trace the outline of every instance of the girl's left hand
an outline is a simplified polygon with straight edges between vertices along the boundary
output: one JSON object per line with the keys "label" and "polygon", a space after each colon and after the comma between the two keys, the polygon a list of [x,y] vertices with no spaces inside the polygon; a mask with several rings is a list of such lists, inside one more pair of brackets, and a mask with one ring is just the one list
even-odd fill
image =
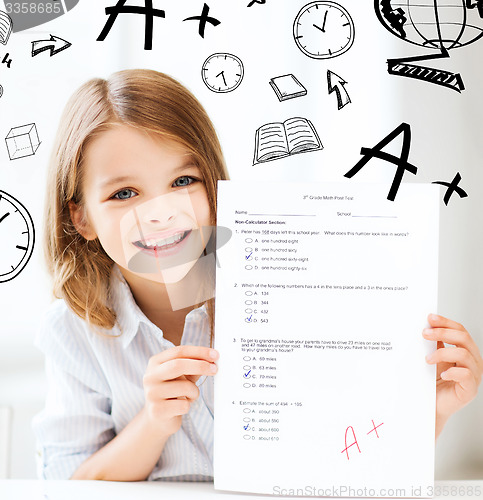
{"label": "girl's left hand", "polygon": [[[437,364],[436,393],[436,437],[438,436],[447,420],[451,415],[475,398],[483,373],[483,360],[476,344],[471,336],[461,324],[441,316],[430,314],[428,318],[431,328],[423,330],[423,337],[429,340],[437,341],[437,350],[427,357],[427,363],[432,364]],[[444,343],[451,344],[456,347],[445,347]]]}

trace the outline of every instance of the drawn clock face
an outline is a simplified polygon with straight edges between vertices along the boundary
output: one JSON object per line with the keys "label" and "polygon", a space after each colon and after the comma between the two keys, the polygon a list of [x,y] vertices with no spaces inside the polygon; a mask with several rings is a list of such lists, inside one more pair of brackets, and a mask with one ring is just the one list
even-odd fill
{"label": "drawn clock face", "polygon": [[225,53],[215,53],[208,57],[202,65],[202,78],[204,83],[212,92],[223,93],[234,91],[241,83],[244,75],[244,69],[242,61],[237,57],[231,54]]}
{"label": "drawn clock face", "polygon": [[0,283],[9,281],[16,277],[25,267],[31,257],[34,246],[35,238],[33,221],[30,215],[23,205],[13,197],[4,191],[0,191]]}
{"label": "drawn clock face", "polygon": [[296,16],[293,27],[293,33],[294,39],[297,45],[302,52],[309,57],[316,59],[326,59],[336,57],[347,51],[353,45],[355,32],[353,21],[346,9],[337,3],[329,1],[315,1],[304,6]]}

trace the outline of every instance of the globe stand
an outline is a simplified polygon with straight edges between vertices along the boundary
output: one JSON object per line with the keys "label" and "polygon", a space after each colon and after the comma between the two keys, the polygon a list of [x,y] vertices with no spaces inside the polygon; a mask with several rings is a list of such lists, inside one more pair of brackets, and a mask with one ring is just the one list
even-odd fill
{"label": "globe stand", "polygon": [[449,57],[448,53],[443,47],[440,54],[433,55],[417,56],[406,58],[388,59],[388,74],[395,75],[420,80],[449,88],[459,92],[465,89],[461,75],[458,73],[454,73],[444,70],[410,64],[409,63],[420,61],[445,58]]}

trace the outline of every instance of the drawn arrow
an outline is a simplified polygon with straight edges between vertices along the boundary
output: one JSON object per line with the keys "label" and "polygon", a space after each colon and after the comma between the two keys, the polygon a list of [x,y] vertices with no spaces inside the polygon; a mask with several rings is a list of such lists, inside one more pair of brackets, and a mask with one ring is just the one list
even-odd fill
{"label": "drawn arrow", "polygon": [[50,40],[32,41],[32,58],[42,52],[50,49],[50,57],[66,49],[72,45],[71,43],[59,37],[54,36],[50,34]]}
{"label": "drawn arrow", "polygon": [[339,110],[351,102],[350,96],[344,86],[347,82],[336,74],[328,70],[327,72],[328,90],[329,94],[335,91],[337,96],[338,108]]}

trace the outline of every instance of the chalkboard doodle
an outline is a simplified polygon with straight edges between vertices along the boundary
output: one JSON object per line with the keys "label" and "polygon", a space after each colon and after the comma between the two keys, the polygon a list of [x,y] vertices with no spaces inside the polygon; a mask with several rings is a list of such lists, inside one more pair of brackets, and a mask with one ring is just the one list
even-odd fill
{"label": "chalkboard doodle", "polygon": [[114,24],[119,14],[138,14],[145,15],[145,33],[144,50],[152,50],[153,22],[154,17],[165,18],[165,10],[154,9],[152,0],[145,0],[145,7],[124,5],[127,0],[119,0],[115,6],[106,7],[105,12],[109,17],[101,32],[96,40],[99,41],[104,41]]}
{"label": "chalkboard doodle", "polygon": [[[109,17],[101,32],[96,40],[99,41],[104,41],[112,28],[119,14],[139,14],[145,16],[145,33],[144,50],[152,50],[153,26],[154,17],[165,18],[166,14],[165,10],[157,9],[153,8],[153,0],[145,0],[144,7],[133,5],[125,5],[127,0],[118,0],[116,5],[105,8],[105,12]],[[215,27],[222,23],[217,19],[208,15],[210,8],[205,2],[201,14],[202,15],[193,16],[183,19],[183,21],[198,21],[198,33],[204,39],[207,22]]]}
{"label": "chalkboard doodle", "polygon": [[[10,16],[5,12],[0,10],[0,41],[3,45],[7,44],[13,29],[13,22]],[[12,59],[8,56],[11,56],[7,52],[2,59],[2,64],[6,64],[8,69],[11,67]],[[0,96],[1,98],[1,91]]]}
{"label": "chalkboard doodle", "polygon": [[[363,157],[353,168],[343,176],[351,178],[355,175],[373,158],[377,158],[393,164],[397,166],[395,176],[391,187],[387,197],[387,200],[394,201],[406,170],[416,176],[418,168],[408,162],[411,143],[411,129],[409,124],[402,123],[376,145],[372,148],[361,147],[361,154]],[[402,133],[403,138],[403,142],[401,150],[401,155],[398,157],[381,150],[393,141]]]}
{"label": "chalkboard doodle", "polygon": [[47,23],[65,14],[76,6],[80,0],[35,0],[37,1],[23,2],[19,1],[5,2],[5,8],[7,12],[11,17],[14,24],[13,31],[15,33]]}
{"label": "chalkboard doodle", "polygon": [[293,74],[289,74],[285,75],[279,76],[270,79],[269,83],[274,91],[279,101],[283,101],[307,95],[307,90]]}
{"label": "chalkboard doodle", "polygon": [[4,191],[0,191],[0,283],[9,281],[15,278],[26,266],[32,254],[35,241],[35,232],[32,219],[26,208],[16,199]]}
{"label": "chalkboard doodle", "polygon": [[293,34],[294,40],[297,46],[306,56],[316,59],[327,59],[337,57],[349,50],[354,42],[355,32],[354,24],[350,15],[344,7],[337,3],[324,0],[312,2],[304,6],[299,12],[294,20],[293,29]]}
{"label": "chalkboard doodle", "polygon": [[254,164],[269,161],[295,154],[324,149],[316,130],[313,125],[307,118],[295,117],[282,122],[265,124],[256,131],[255,143]]}
{"label": "chalkboard doodle", "polygon": [[12,60],[9,56],[11,55],[8,53],[6,53],[3,58],[2,60],[2,64],[6,64],[8,69],[9,68],[11,67]]}
{"label": "chalkboard doodle", "polygon": [[13,160],[34,155],[41,143],[39,139],[35,123],[25,125],[11,128],[5,139],[10,160]]}
{"label": "chalkboard doodle", "polygon": [[459,196],[460,198],[464,198],[468,196],[466,192],[458,185],[462,178],[458,171],[451,183],[446,182],[442,181],[435,181],[432,183],[442,185],[448,188],[444,196],[443,200],[446,206],[447,206],[452,195],[455,191]]}
{"label": "chalkboard doodle", "polygon": [[388,61],[388,70],[389,74],[420,80],[442,86],[460,92],[465,88],[460,74],[445,70],[412,64],[416,62],[450,57],[449,51],[458,48],[474,43],[483,36],[483,2],[470,0],[449,3],[445,0],[408,0],[404,3],[387,0],[374,0],[376,16],[384,27],[393,35],[407,42],[437,52],[429,55],[390,59]]}
{"label": "chalkboard doodle", "polygon": [[244,74],[244,67],[242,61],[235,55],[227,53],[216,53],[209,56],[204,62],[202,66],[202,79],[206,86],[212,91],[218,93],[224,93],[233,91],[241,84]]}
{"label": "chalkboard doodle", "polygon": [[343,78],[328,69],[327,73],[328,91],[329,94],[335,92],[337,97],[338,111],[344,107],[351,102],[350,97],[345,87],[347,83]]}
{"label": "chalkboard doodle", "polygon": [[196,16],[188,17],[182,21],[188,21],[195,20],[199,21],[199,25],[198,32],[201,37],[204,38],[206,23],[208,22],[214,26],[218,26],[221,22],[217,19],[208,15],[210,7],[205,3],[204,4],[202,12],[200,16]]}
{"label": "chalkboard doodle", "polygon": [[42,52],[50,50],[50,57],[68,48],[73,44],[61,38],[56,36],[50,35],[50,40],[40,40],[32,42],[32,50],[31,52],[33,58]]}
{"label": "chalkboard doodle", "polygon": [[11,17],[5,12],[0,10],[0,43],[6,45],[9,39],[13,27],[13,23]]}
{"label": "chalkboard doodle", "polygon": [[[411,144],[411,128],[409,124],[405,123],[401,124],[376,145],[372,148],[361,147],[361,154],[363,157],[355,166],[343,176],[351,178],[355,175],[373,158],[377,158],[397,166],[394,179],[387,197],[388,201],[394,201],[403,178],[406,171],[414,175],[417,174],[418,168],[414,165],[408,162]],[[468,196],[466,192],[458,185],[461,180],[461,176],[458,172],[451,183],[440,181],[434,181],[433,184],[439,184],[448,188],[443,200],[446,206],[447,206],[451,197],[455,191],[461,199]],[[384,152],[383,148],[387,146],[401,134],[403,139],[400,157]]]}

